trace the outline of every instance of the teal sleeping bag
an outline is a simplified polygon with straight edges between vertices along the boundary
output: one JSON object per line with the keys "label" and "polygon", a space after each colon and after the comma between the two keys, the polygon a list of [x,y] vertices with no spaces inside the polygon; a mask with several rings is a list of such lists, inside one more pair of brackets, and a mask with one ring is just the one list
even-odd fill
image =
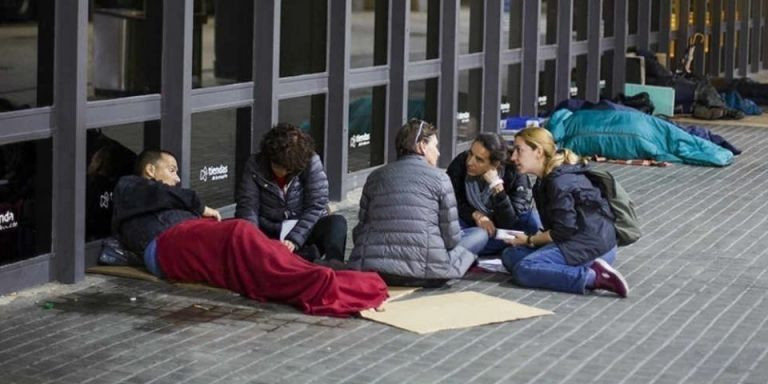
{"label": "teal sleeping bag", "polygon": [[560,109],[553,114],[546,125],[560,148],[568,148],[582,156],[600,155],[612,159],[643,159],[709,166],[725,166],[731,163],[733,155],[730,151],[702,138],[690,134],[664,120],[640,112],[623,110],[580,110],[573,112],[566,109]]}

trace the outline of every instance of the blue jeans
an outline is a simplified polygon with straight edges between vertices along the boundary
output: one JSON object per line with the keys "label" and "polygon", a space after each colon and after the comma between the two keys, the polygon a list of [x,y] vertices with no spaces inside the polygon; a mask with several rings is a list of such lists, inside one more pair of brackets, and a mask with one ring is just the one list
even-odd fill
{"label": "blue jeans", "polygon": [[[593,261],[576,266],[568,265],[560,249],[554,244],[549,244],[539,248],[517,247],[508,247],[502,254],[502,261],[505,268],[511,272],[518,284],[525,287],[540,288],[563,292],[583,294],[594,283],[594,272],[590,267]],[[599,257],[609,264],[614,263],[617,248],[615,247]]]}
{"label": "blue jeans", "polygon": [[[460,219],[459,223],[462,230],[462,237],[460,243],[465,248],[478,255],[485,256],[498,254],[509,245],[503,241],[495,238],[490,238],[486,230],[469,224]],[[504,228],[522,231],[528,234],[535,234],[541,226],[540,217],[536,211],[532,210],[519,216],[517,221],[513,224],[511,228]]]}
{"label": "blue jeans", "polygon": [[147,246],[144,252],[144,256],[145,268],[151,273],[155,276],[159,278],[163,278],[163,274],[157,262],[156,251],[156,239],[153,239]]}

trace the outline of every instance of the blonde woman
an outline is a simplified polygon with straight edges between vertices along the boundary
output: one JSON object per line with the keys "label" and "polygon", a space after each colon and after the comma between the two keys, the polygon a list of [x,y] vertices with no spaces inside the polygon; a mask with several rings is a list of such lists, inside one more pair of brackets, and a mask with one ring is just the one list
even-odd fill
{"label": "blonde woman", "polygon": [[533,189],[534,197],[544,229],[532,235],[522,235],[506,241],[512,246],[503,251],[502,259],[505,266],[522,286],[582,294],[595,289],[607,290],[626,298],[629,289],[623,276],[611,266],[616,257],[616,241],[613,214],[608,202],[597,186],[592,183],[585,173],[589,168],[585,161],[567,149],[557,150],[552,135],[545,128],[526,128],[515,136],[512,159],[519,173],[535,175],[538,179]]}

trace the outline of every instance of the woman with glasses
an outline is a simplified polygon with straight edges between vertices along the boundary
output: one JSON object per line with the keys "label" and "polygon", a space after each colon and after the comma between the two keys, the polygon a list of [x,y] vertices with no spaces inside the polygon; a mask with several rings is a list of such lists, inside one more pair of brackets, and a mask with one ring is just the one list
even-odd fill
{"label": "woman with glasses", "polygon": [[449,176],[436,166],[439,155],[436,127],[421,120],[412,119],[399,130],[395,142],[398,159],[371,173],[366,181],[360,202],[359,221],[353,232],[354,247],[350,257],[350,265],[355,269],[377,271],[389,285],[400,285],[432,287],[441,285],[450,279],[462,277],[477,257],[462,245],[455,198]]}
{"label": "woman with glasses", "polygon": [[510,229],[532,234],[539,230],[540,222],[538,215],[532,208],[532,199],[531,184],[527,176],[518,174],[513,166],[508,165],[509,156],[506,143],[500,135],[492,133],[481,133],[474,140],[470,148],[453,159],[447,170],[455,192],[462,235],[471,250],[481,255],[499,254],[508,245],[497,237],[497,229]]}

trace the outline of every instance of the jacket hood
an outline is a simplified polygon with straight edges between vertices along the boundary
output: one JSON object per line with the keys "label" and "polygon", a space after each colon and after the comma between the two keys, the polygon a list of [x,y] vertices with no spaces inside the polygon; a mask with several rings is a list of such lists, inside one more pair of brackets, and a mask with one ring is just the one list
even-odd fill
{"label": "jacket hood", "polygon": [[565,174],[583,174],[592,168],[589,164],[563,164],[550,172],[546,177],[547,178],[556,177]]}

